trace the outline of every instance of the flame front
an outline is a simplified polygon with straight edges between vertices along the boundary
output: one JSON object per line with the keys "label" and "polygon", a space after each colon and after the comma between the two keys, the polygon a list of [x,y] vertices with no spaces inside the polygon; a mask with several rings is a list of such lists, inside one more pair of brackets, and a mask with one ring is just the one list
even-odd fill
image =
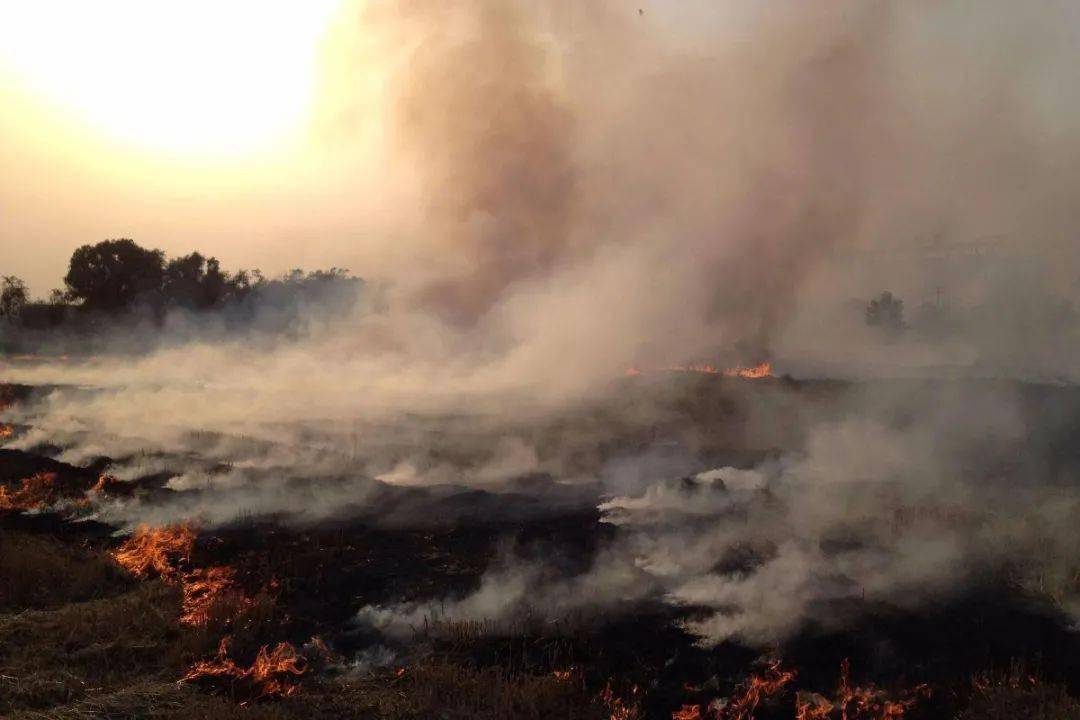
{"label": "flame front", "polygon": [[228,637],[220,642],[217,657],[196,663],[181,680],[187,682],[201,682],[226,688],[244,704],[264,698],[287,696],[297,692],[299,679],[307,670],[307,661],[287,642],[280,643],[271,650],[266,644],[261,647],[252,665],[246,668],[240,666],[228,656]]}
{"label": "flame front", "polygon": [[679,710],[672,713],[672,720],[701,720],[703,716],[702,717],[701,705],[692,704],[694,705],[685,705]]}
{"label": "flame front", "polygon": [[189,562],[197,534],[189,523],[154,529],[143,526],[113,553],[114,560],[137,577],[147,577],[152,571],[167,582],[180,585],[183,593],[180,622],[187,625],[205,625],[213,619],[230,620],[254,605],[254,601],[244,594],[236,581],[236,570],[227,566],[213,566],[204,568],[184,569],[183,565]]}
{"label": "flame front", "polygon": [[[662,372],[687,373],[692,373],[710,375],[718,375],[731,378],[758,379],[773,377],[771,362],[763,362],[753,366],[738,366],[726,369],[722,369],[715,365],[707,363],[684,365],[675,365],[656,369]],[[635,367],[630,367],[624,373],[626,377],[636,377],[641,375],[643,371]]]}
{"label": "flame front", "polygon": [[179,622],[189,625],[205,625],[215,618],[229,619],[237,616],[254,605],[254,601],[244,594],[235,581],[235,570],[227,566],[215,566],[206,568],[199,568],[183,575],[181,579],[183,593],[182,610]]}
{"label": "flame front", "polygon": [[748,379],[758,379],[772,377],[772,367],[770,362],[763,362],[759,364],[751,367],[737,367],[728,369],[723,371],[724,377],[736,377]]}
{"label": "flame front", "polygon": [[[863,687],[853,686],[850,681],[849,663],[846,659],[841,665],[839,681],[833,699],[814,692],[800,691],[796,694],[795,720],[896,720],[903,717],[907,711],[931,693],[926,685],[919,685],[898,700],[889,698],[887,693],[870,685]],[[672,720],[752,720],[761,702],[783,691],[796,677],[796,672],[782,670],[779,661],[766,668],[762,673],[751,676],[739,686],[729,699],[715,701],[706,707],[694,704],[687,704],[671,714]]]}
{"label": "flame front", "polygon": [[885,720],[903,717],[906,711],[916,704],[920,698],[929,694],[929,688],[924,685],[918,686],[909,693],[909,698],[902,700],[890,700],[884,692],[875,688],[871,685],[866,687],[852,687],[849,680],[850,668],[849,662],[846,658],[841,664],[840,677],[837,693],[837,705],[840,709],[844,720],[848,718],[878,718]]}
{"label": "flame front", "polygon": [[796,708],[796,720],[828,720],[838,711],[842,720],[895,720],[904,716],[906,712],[923,698],[929,696],[931,690],[925,685],[919,685],[907,693],[905,698],[898,700],[890,699],[885,692],[870,685],[864,687],[852,686],[850,680],[850,662],[845,659],[841,664],[839,680],[834,699],[830,700],[819,694],[800,692],[797,697]]}
{"label": "flame front", "polygon": [[755,710],[761,701],[777,693],[795,678],[795,672],[780,670],[780,662],[775,662],[759,675],[752,675],[724,707],[721,716],[726,720],[751,720],[754,716]]}
{"label": "flame front", "polygon": [[816,693],[809,693],[800,691],[797,696],[796,703],[796,720],[827,720],[831,715],[835,707],[832,702],[823,696]]}
{"label": "flame front", "polygon": [[600,694],[597,699],[599,703],[606,707],[609,713],[610,720],[638,720],[641,716],[640,704],[637,697],[639,690],[638,685],[632,685],[630,689],[630,700],[623,699],[616,693],[610,679],[605,688]]}
{"label": "flame front", "polygon": [[4,487],[0,486],[0,510],[21,511],[43,508],[53,504],[58,500],[59,489],[56,473],[42,472],[21,480],[19,489],[11,491]]}
{"label": "flame front", "polygon": [[137,577],[147,577],[152,570],[165,580],[175,581],[180,577],[179,564],[189,561],[196,537],[196,531],[190,524],[184,523],[177,525],[152,529],[144,524],[111,555],[123,567]]}

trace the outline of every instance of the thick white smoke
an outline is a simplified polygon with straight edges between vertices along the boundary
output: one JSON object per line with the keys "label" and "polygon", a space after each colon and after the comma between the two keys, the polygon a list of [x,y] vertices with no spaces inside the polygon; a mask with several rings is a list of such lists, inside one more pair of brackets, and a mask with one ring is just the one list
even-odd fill
{"label": "thick white smoke", "polygon": [[[1062,478],[1041,463],[1016,463],[1016,454],[1033,440],[1021,399],[1008,387],[980,386],[942,391],[942,386],[902,386],[896,395],[876,387],[861,391],[842,415],[812,424],[803,449],[748,469],[728,467],[680,476],[674,461],[665,468],[653,456],[640,458],[652,481],[638,474],[623,460],[608,483],[628,491],[600,503],[603,520],[619,527],[615,542],[597,557],[590,571],[570,578],[551,578],[542,566],[504,562],[489,572],[475,596],[420,605],[366,609],[359,618],[393,635],[430,618],[508,620],[531,612],[552,619],[587,610],[616,613],[629,602],[659,599],[692,612],[684,626],[709,646],[730,639],[761,646],[780,642],[810,623],[838,630],[859,617],[859,609],[882,605],[910,609],[963,592],[976,583],[995,581],[1050,597],[1060,610],[1078,615],[1080,596],[1074,552],[1080,533],[1070,518],[1080,507],[1074,463]],[[1062,427],[1046,424],[1045,432],[1058,433]]]}

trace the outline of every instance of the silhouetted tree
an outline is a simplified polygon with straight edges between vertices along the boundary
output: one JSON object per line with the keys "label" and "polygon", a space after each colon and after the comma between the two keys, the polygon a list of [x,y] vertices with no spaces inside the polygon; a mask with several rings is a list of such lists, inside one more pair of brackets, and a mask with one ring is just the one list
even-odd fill
{"label": "silhouetted tree", "polygon": [[164,253],[159,250],[149,250],[141,247],[129,239],[116,239],[80,247],[73,254],[65,281],[70,299],[82,302],[85,307],[108,312],[116,312],[127,308],[140,300],[156,300],[162,285],[164,270]]}
{"label": "silhouetted tree", "polygon": [[163,280],[163,293],[166,303],[191,308],[201,307],[203,303],[203,291],[202,286],[206,271],[206,260],[199,252],[194,252],[189,255],[172,259],[165,265]]}
{"label": "silhouetted tree", "polygon": [[220,307],[229,301],[240,297],[250,289],[251,283],[247,271],[239,271],[235,276],[221,270],[219,261],[215,258],[206,258],[196,251],[189,255],[173,259],[165,266],[163,286],[163,295],[168,304],[195,310],[205,310]]}
{"label": "silhouetted tree", "polygon": [[898,332],[904,329],[905,325],[903,314],[903,301],[896,297],[889,291],[885,291],[869,302],[865,311],[866,324],[873,327],[878,327],[890,332]]}
{"label": "silhouetted tree", "polygon": [[0,318],[10,321],[16,320],[28,302],[28,290],[26,284],[16,276],[4,276],[0,285]]}

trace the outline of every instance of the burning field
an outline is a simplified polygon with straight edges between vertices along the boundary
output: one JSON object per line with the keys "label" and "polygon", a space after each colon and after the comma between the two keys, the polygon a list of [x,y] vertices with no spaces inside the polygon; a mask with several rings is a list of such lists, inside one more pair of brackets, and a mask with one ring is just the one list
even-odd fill
{"label": "burning field", "polygon": [[[1071,441],[1080,397],[1070,387],[952,381],[851,383],[790,380],[753,369],[672,368],[627,376],[607,399],[541,418],[415,417],[408,428],[373,420],[358,422],[348,456],[334,456],[342,441],[317,424],[264,427],[261,434],[191,433],[152,449],[146,438],[52,426],[75,405],[91,409],[102,397],[88,388],[8,388],[10,435],[0,453],[3,544],[0,548],[0,708],[10,717],[636,718],[686,720],[1078,717],[1080,560],[1075,553],[1078,456]],[[1011,408],[1012,418],[971,420],[971,403]],[[931,399],[964,415],[915,416]]]}
{"label": "burning field", "polygon": [[1080,201],[1080,2],[698,1],[673,2],[465,0],[0,3],[0,209],[0,716],[21,720],[366,719],[781,720],[1080,720]]}

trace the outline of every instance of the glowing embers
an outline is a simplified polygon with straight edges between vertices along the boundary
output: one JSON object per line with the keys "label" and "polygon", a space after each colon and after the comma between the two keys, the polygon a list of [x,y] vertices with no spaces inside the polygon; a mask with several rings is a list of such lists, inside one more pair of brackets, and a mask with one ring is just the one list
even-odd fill
{"label": "glowing embers", "polygon": [[[862,687],[850,684],[849,662],[845,660],[841,665],[838,685],[832,699],[813,692],[797,691],[795,701],[795,720],[895,720],[903,717],[908,710],[930,695],[928,686],[920,685],[905,693],[898,699],[893,699],[884,691],[870,684]],[[714,701],[707,706],[686,704],[672,714],[672,720],[753,720],[761,704],[772,697],[778,697],[786,692],[796,677],[795,671],[781,669],[780,662],[775,662],[737,686],[731,698]]]}
{"label": "glowing embers", "polygon": [[796,700],[796,720],[830,720],[837,718],[844,720],[893,720],[904,717],[905,713],[923,699],[929,697],[930,689],[925,685],[920,685],[907,692],[899,699],[890,698],[888,693],[869,684],[863,687],[852,686],[849,676],[849,662],[845,660],[841,663],[839,683],[832,699],[816,693],[799,691]]}
{"label": "glowing embers", "polygon": [[[14,427],[8,423],[0,422],[0,441],[11,438],[14,434]],[[8,396],[10,391],[8,386],[0,385],[0,412],[2,412],[8,407]]]}
{"label": "glowing embers", "polygon": [[124,481],[119,480],[114,476],[106,474],[101,474],[96,482],[86,493],[86,500],[99,500],[108,497],[130,497],[134,491],[132,484]]}
{"label": "glowing embers", "polygon": [[55,504],[60,497],[60,489],[56,473],[42,472],[21,480],[18,488],[12,491],[0,485],[0,510],[21,511],[40,509]]}
{"label": "glowing embers", "polygon": [[912,707],[922,699],[930,696],[930,689],[925,685],[920,685],[905,693],[902,699],[891,699],[886,692],[875,687],[871,684],[864,687],[851,686],[849,661],[845,659],[841,664],[839,681],[835,696],[831,701],[819,695],[808,696],[802,693],[797,701],[797,720],[813,720],[819,718],[839,717],[845,720],[883,720],[901,718]]}
{"label": "glowing embers", "polygon": [[759,704],[764,700],[778,693],[795,678],[795,671],[781,670],[781,663],[777,661],[765,668],[761,673],[752,675],[742,684],[738,686],[729,701],[719,707],[715,717],[727,720],[751,720]]}
{"label": "glowing embers", "polygon": [[553,672],[555,679],[561,682],[571,682],[575,677],[579,675],[579,669],[575,666],[572,665],[564,670],[555,669]]}
{"label": "glowing embers", "polygon": [[289,696],[298,690],[300,677],[307,671],[307,661],[291,644],[284,642],[277,644],[272,650],[266,644],[260,648],[254,661],[249,667],[240,666],[228,656],[229,638],[223,638],[216,657],[196,663],[181,680],[185,682],[192,682],[227,694],[235,701],[245,704],[266,698]]}
{"label": "glowing embers", "polygon": [[777,661],[764,668],[761,672],[751,675],[742,683],[736,687],[731,697],[714,701],[707,706],[692,704],[683,705],[681,709],[672,713],[672,720],[752,720],[761,702],[781,692],[796,676],[796,672],[781,669],[781,663]]}
{"label": "glowing embers", "polygon": [[984,672],[974,675],[971,679],[972,688],[974,692],[983,694],[996,689],[1006,688],[1012,690],[1029,690],[1040,687],[1041,681],[1037,675],[1027,670],[1023,663],[1014,660],[1009,669],[1003,672]]}
{"label": "glowing embers", "polygon": [[609,712],[609,720],[638,720],[643,717],[640,702],[640,688],[635,684],[630,686],[626,695],[616,692],[612,680],[609,680],[604,689],[594,700]]}
{"label": "glowing embers", "polygon": [[696,704],[691,705],[685,705],[679,710],[672,713],[672,720],[702,720],[703,716],[701,706]]}

